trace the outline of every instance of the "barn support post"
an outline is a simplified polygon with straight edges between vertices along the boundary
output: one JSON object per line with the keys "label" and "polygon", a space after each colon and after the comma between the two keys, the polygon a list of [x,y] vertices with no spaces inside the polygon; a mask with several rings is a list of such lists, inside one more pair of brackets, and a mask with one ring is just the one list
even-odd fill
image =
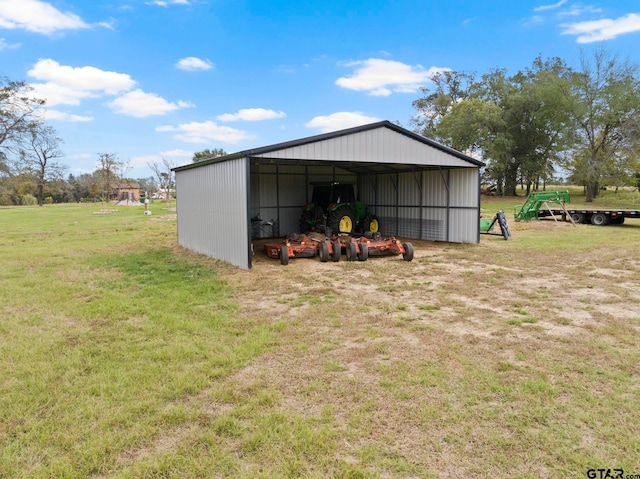
{"label": "barn support post", "polygon": [[416,170],[412,169],[412,173],[420,194],[419,215],[419,235],[420,239],[423,239],[422,232],[423,234],[423,189],[424,175],[422,170],[419,171],[419,178],[417,178]]}
{"label": "barn support post", "polygon": [[[280,187],[279,189],[280,184],[279,180],[280,178],[280,174],[279,165],[276,165],[276,207],[277,215],[276,213],[278,228],[278,235],[280,234],[279,229],[281,224],[280,211]],[[272,233],[273,235],[273,230]]]}
{"label": "barn support post", "polygon": [[480,170],[478,170],[477,174],[478,184],[477,188],[478,196],[478,200],[477,204],[478,210],[478,221],[477,240],[478,245],[480,242],[480,221],[481,207],[480,209],[481,201],[481,179]]}
{"label": "barn support post", "polygon": [[[394,235],[398,237],[399,225],[399,221],[398,217],[399,213],[399,173],[394,173],[396,174],[389,173],[389,177],[393,186],[395,190],[395,231]],[[395,182],[394,180],[395,177]]]}
{"label": "barn support post", "polygon": [[247,263],[249,271],[252,267],[253,247],[252,237],[251,218],[251,206],[252,202],[251,193],[251,173],[250,158],[245,156],[245,166],[246,172],[245,177],[246,185],[245,183],[246,193],[246,212],[247,234],[247,249],[248,259]]}
{"label": "barn support post", "polygon": [[446,199],[446,219],[445,230],[446,232],[445,241],[449,243],[450,232],[449,234],[450,226],[450,205],[451,201],[450,194],[450,184],[449,186],[450,178],[450,169],[446,169],[447,173],[446,178],[441,167],[439,165],[438,169],[440,173],[444,185],[446,189],[447,194]]}

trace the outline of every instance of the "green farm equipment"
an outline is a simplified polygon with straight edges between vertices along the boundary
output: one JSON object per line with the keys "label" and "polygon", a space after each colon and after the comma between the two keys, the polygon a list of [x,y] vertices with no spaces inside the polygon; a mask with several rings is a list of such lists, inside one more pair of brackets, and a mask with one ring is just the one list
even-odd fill
{"label": "green farm equipment", "polygon": [[369,231],[375,233],[379,232],[379,219],[370,212],[367,204],[356,200],[354,189],[354,185],[332,182],[318,182],[312,183],[313,189],[312,200],[304,205],[300,221],[300,233],[306,233],[313,231],[324,230],[325,235],[338,234],[350,234],[356,232],[362,233]]}
{"label": "green farm equipment", "polygon": [[523,220],[527,221],[534,218],[538,219],[538,212],[543,205],[547,205],[549,203],[555,203],[561,205],[563,210],[565,202],[570,202],[570,192],[566,191],[556,191],[534,192],[529,194],[524,204],[516,206],[514,210],[514,217],[516,222]]}

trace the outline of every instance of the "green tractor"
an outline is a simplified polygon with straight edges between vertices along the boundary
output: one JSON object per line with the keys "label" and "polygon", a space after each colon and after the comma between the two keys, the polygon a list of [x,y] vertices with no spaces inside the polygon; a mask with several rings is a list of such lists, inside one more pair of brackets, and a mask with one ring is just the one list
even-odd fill
{"label": "green tractor", "polygon": [[369,212],[368,205],[356,200],[353,184],[348,184],[333,182],[312,182],[313,190],[311,202],[304,205],[300,221],[300,229],[303,234],[313,230],[323,230],[325,234],[329,235],[333,233],[341,234],[362,233],[369,231],[373,233],[379,233],[379,221],[377,217]]}

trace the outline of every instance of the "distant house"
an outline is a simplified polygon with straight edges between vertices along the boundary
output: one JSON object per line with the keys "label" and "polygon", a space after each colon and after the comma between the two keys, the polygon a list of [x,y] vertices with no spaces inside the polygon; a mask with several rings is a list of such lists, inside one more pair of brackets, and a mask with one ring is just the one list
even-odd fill
{"label": "distant house", "polygon": [[123,201],[140,202],[140,184],[133,182],[123,182],[121,183],[112,183],[110,188],[109,199],[111,201],[116,201],[118,202]]}
{"label": "distant house", "polygon": [[[159,189],[154,193],[152,195],[152,199],[167,199],[166,197],[167,195],[167,191],[163,189]],[[170,190],[169,188],[169,195],[171,196],[175,196],[175,189],[171,188]]]}

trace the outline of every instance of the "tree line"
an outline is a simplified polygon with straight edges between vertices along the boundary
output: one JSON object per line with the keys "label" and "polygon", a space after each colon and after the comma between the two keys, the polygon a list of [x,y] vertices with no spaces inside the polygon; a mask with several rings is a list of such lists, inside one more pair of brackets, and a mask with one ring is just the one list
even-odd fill
{"label": "tree line", "polygon": [[584,186],[587,202],[593,201],[602,186],[640,186],[640,83],[637,66],[621,60],[600,48],[590,57],[582,53],[579,68],[571,68],[560,58],[536,58],[530,66],[510,76],[504,69],[495,69],[478,77],[475,73],[447,71],[435,76],[432,88],[422,88],[423,96],[412,103],[417,112],[412,120],[416,131],[455,149],[479,158],[486,162],[482,181],[493,186],[499,195],[516,195],[518,186],[523,186],[527,193],[557,179],[560,172],[569,183]]}
{"label": "tree line", "polygon": [[[67,174],[67,168],[58,161],[65,156],[62,150],[63,141],[52,127],[45,123],[43,111],[46,102],[31,95],[33,90],[26,82],[0,79],[0,206],[72,202],[108,201],[113,193],[114,185],[126,183],[138,185],[141,192],[153,194],[162,189],[165,199],[176,193],[173,170],[175,164],[163,157],[161,161],[147,163],[154,176],[133,179],[127,175],[131,167],[128,162],[120,160],[116,153],[108,152],[97,153],[96,168],[93,172],[79,175]],[[194,154],[192,161],[196,162],[227,154],[221,149],[207,149]]]}
{"label": "tree line", "polygon": [[[599,48],[589,57],[583,53],[578,68],[571,68],[560,58],[536,58],[530,66],[510,76],[505,69],[497,68],[479,76],[473,72],[445,71],[433,77],[432,86],[420,89],[422,96],[412,103],[416,112],[411,121],[416,132],[483,160],[487,165],[482,172],[482,181],[501,195],[516,195],[520,185],[528,193],[562,177],[572,184],[585,186],[586,201],[593,202],[602,186],[640,186],[640,81],[637,67]],[[127,177],[128,163],[119,160],[115,153],[98,153],[97,168],[93,173],[66,177],[66,168],[60,164],[62,139],[43,119],[44,100],[31,96],[32,89],[27,83],[5,79],[0,81],[0,205],[54,202],[108,200],[109,185],[118,181],[138,182],[142,191],[165,190],[168,197],[174,186],[173,164],[166,159],[148,165],[155,176],[133,179]],[[214,148],[195,153],[191,161],[198,162],[227,154],[224,150]]]}

